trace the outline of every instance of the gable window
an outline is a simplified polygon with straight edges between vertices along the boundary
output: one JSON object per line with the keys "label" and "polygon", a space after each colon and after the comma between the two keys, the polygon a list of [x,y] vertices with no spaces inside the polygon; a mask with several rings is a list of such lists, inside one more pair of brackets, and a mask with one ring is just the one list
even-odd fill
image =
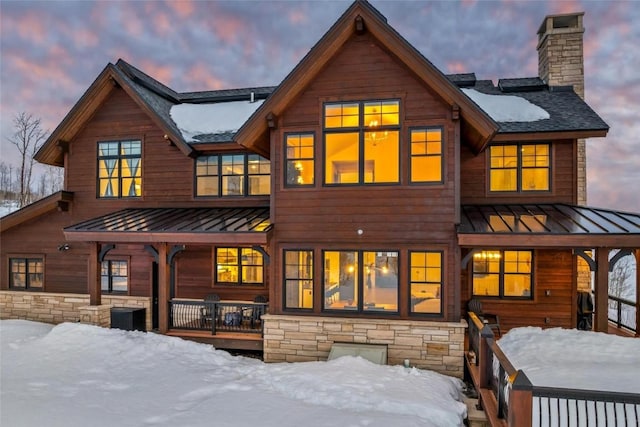
{"label": "gable window", "polygon": [[513,192],[550,191],[550,144],[516,144],[514,145],[496,145],[490,147],[490,192]]}
{"label": "gable window", "polygon": [[439,183],[443,182],[443,142],[442,140],[443,132],[442,128],[418,128],[410,130],[411,156],[411,182],[416,183],[427,183],[425,182]]}
{"label": "gable window", "polygon": [[44,267],[44,262],[42,258],[9,258],[9,269],[10,273],[9,280],[9,284],[10,288],[15,289],[30,290],[28,289],[41,290],[43,287],[43,283],[44,275],[43,271]]}
{"label": "gable window", "polygon": [[128,141],[120,141],[98,142],[98,196],[101,198],[120,198],[141,197],[142,173],[141,150],[141,141],[132,140]]}
{"label": "gable window", "polygon": [[284,271],[285,293],[285,308],[302,309],[313,309],[313,293],[314,289],[313,272],[313,251],[309,250],[284,250]]}
{"label": "gable window", "polygon": [[400,179],[399,142],[400,115],[398,99],[379,101],[328,103],[324,105],[324,183],[329,185],[398,183]]}
{"label": "gable window", "polygon": [[228,248],[218,247],[216,251],[215,270],[216,268],[216,281],[218,284],[239,285],[263,285],[263,257],[261,253],[251,248]]}
{"label": "gable window", "polygon": [[438,314],[442,313],[442,287],[443,279],[442,252],[438,251],[412,251],[410,254],[410,279],[411,313]]}
{"label": "gable window", "polygon": [[270,195],[270,161],[256,154],[217,154],[215,155],[199,156],[196,160],[195,172],[196,190],[196,196],[212,196],[217,197]]}
{"label": "gable window", "polygon": [[324,310],[388,313],[396,314],[398,310],[398,251],[324,251]]}
{"label": "gable window", "polygon": [[505,298],[515,297],[531,299],[533,294],[532,267],[532,251],[508,251],[483,251],[474,254],[472,267],[473,271],[473,295]]}
{"label": "gable window", "polygon": [[286,148],[285,153],[285,162],[286,166],[285,171],[285,185],[291,187],[314,186],[315,167],[314,150],[315,146],[314,139],[314,134],[308,133],[301,133],[299,134],[287,134],[285,137],[285,144]]}
{"label": "gable window", "polygon": [[111,260],[107,261],[103,261],[101,265],[101,289],[103,293],[126,293],[128,289],[128,265],[127,261],[117,260]]}

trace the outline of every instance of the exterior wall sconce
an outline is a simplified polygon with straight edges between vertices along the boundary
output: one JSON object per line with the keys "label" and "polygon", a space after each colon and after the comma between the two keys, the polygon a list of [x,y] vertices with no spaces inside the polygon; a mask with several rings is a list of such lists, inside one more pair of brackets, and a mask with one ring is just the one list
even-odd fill
{"label": "exterior wall sconce", "polygon": [[64,252],[62,251],[68,251],[70,249],[70,245],[67,243],[65,243],[58,246],[58,251]]}

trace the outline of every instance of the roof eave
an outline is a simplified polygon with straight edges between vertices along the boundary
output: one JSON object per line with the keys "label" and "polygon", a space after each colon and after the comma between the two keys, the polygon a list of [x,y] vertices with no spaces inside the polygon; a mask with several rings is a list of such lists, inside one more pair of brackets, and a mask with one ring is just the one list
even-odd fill
{"label": "roof eave", "polygon": [[66,191],[58,191],[23,208],[4,216],[0,222],[0,232],[4,232],[27,221],[31,220],[55,209],[62,211],[68,210],[69,205],[73,200],[73,193]]}
{"label": "roof eave", "polygon": [[552,131],[530,132],[512,132],[498,133],[493,137],[493,142],[520,141],[548,140],[553,139],[581,139],[602,137],[606,137],[609,129],[595,129]]}
{"label": "roof eave", "polygon": [[210,233],[204,232],[145,232],[135,231],[131,232],[105,231],[76,231],[65,229],[63,232],[66,240],[72,242],[89,242],[93,241],[98,242],[125,243],[182,243],[215,244],[248,245],[267,245],[268,232],[214,232]]}

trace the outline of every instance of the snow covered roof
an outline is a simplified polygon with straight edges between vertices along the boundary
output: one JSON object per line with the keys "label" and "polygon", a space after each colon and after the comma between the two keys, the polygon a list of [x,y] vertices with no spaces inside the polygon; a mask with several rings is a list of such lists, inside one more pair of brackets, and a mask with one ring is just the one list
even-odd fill
{"label": "snow covered roof", "polygon": [[170,114],[171,118],[178,128],[186,142],[201,142],[202,138],[197,138],[205,135],[228,134],[233,134],[240,128],[265,100],[258,100],[254,102],[243,101],[197,104],[185,103],[172,106],[170,110]]}
{"label": "snow covered roof", "polygon": [[492,95],[479,92],[474,89],[463,88],[461,90],[497,122],[531,122],[550,118],[549,112],[519,96],[513,95]]}

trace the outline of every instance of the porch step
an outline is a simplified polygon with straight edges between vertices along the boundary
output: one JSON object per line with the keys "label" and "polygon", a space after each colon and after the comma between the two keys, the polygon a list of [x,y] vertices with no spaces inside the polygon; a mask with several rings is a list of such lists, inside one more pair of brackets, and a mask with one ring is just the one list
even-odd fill
{"label": "porch step", "polygon": [[478,399],[465,398],[464,401],[467,407],[467,425],[470,427],[490,427],[490,424],[484,411],[479,409],[477,409]]}

